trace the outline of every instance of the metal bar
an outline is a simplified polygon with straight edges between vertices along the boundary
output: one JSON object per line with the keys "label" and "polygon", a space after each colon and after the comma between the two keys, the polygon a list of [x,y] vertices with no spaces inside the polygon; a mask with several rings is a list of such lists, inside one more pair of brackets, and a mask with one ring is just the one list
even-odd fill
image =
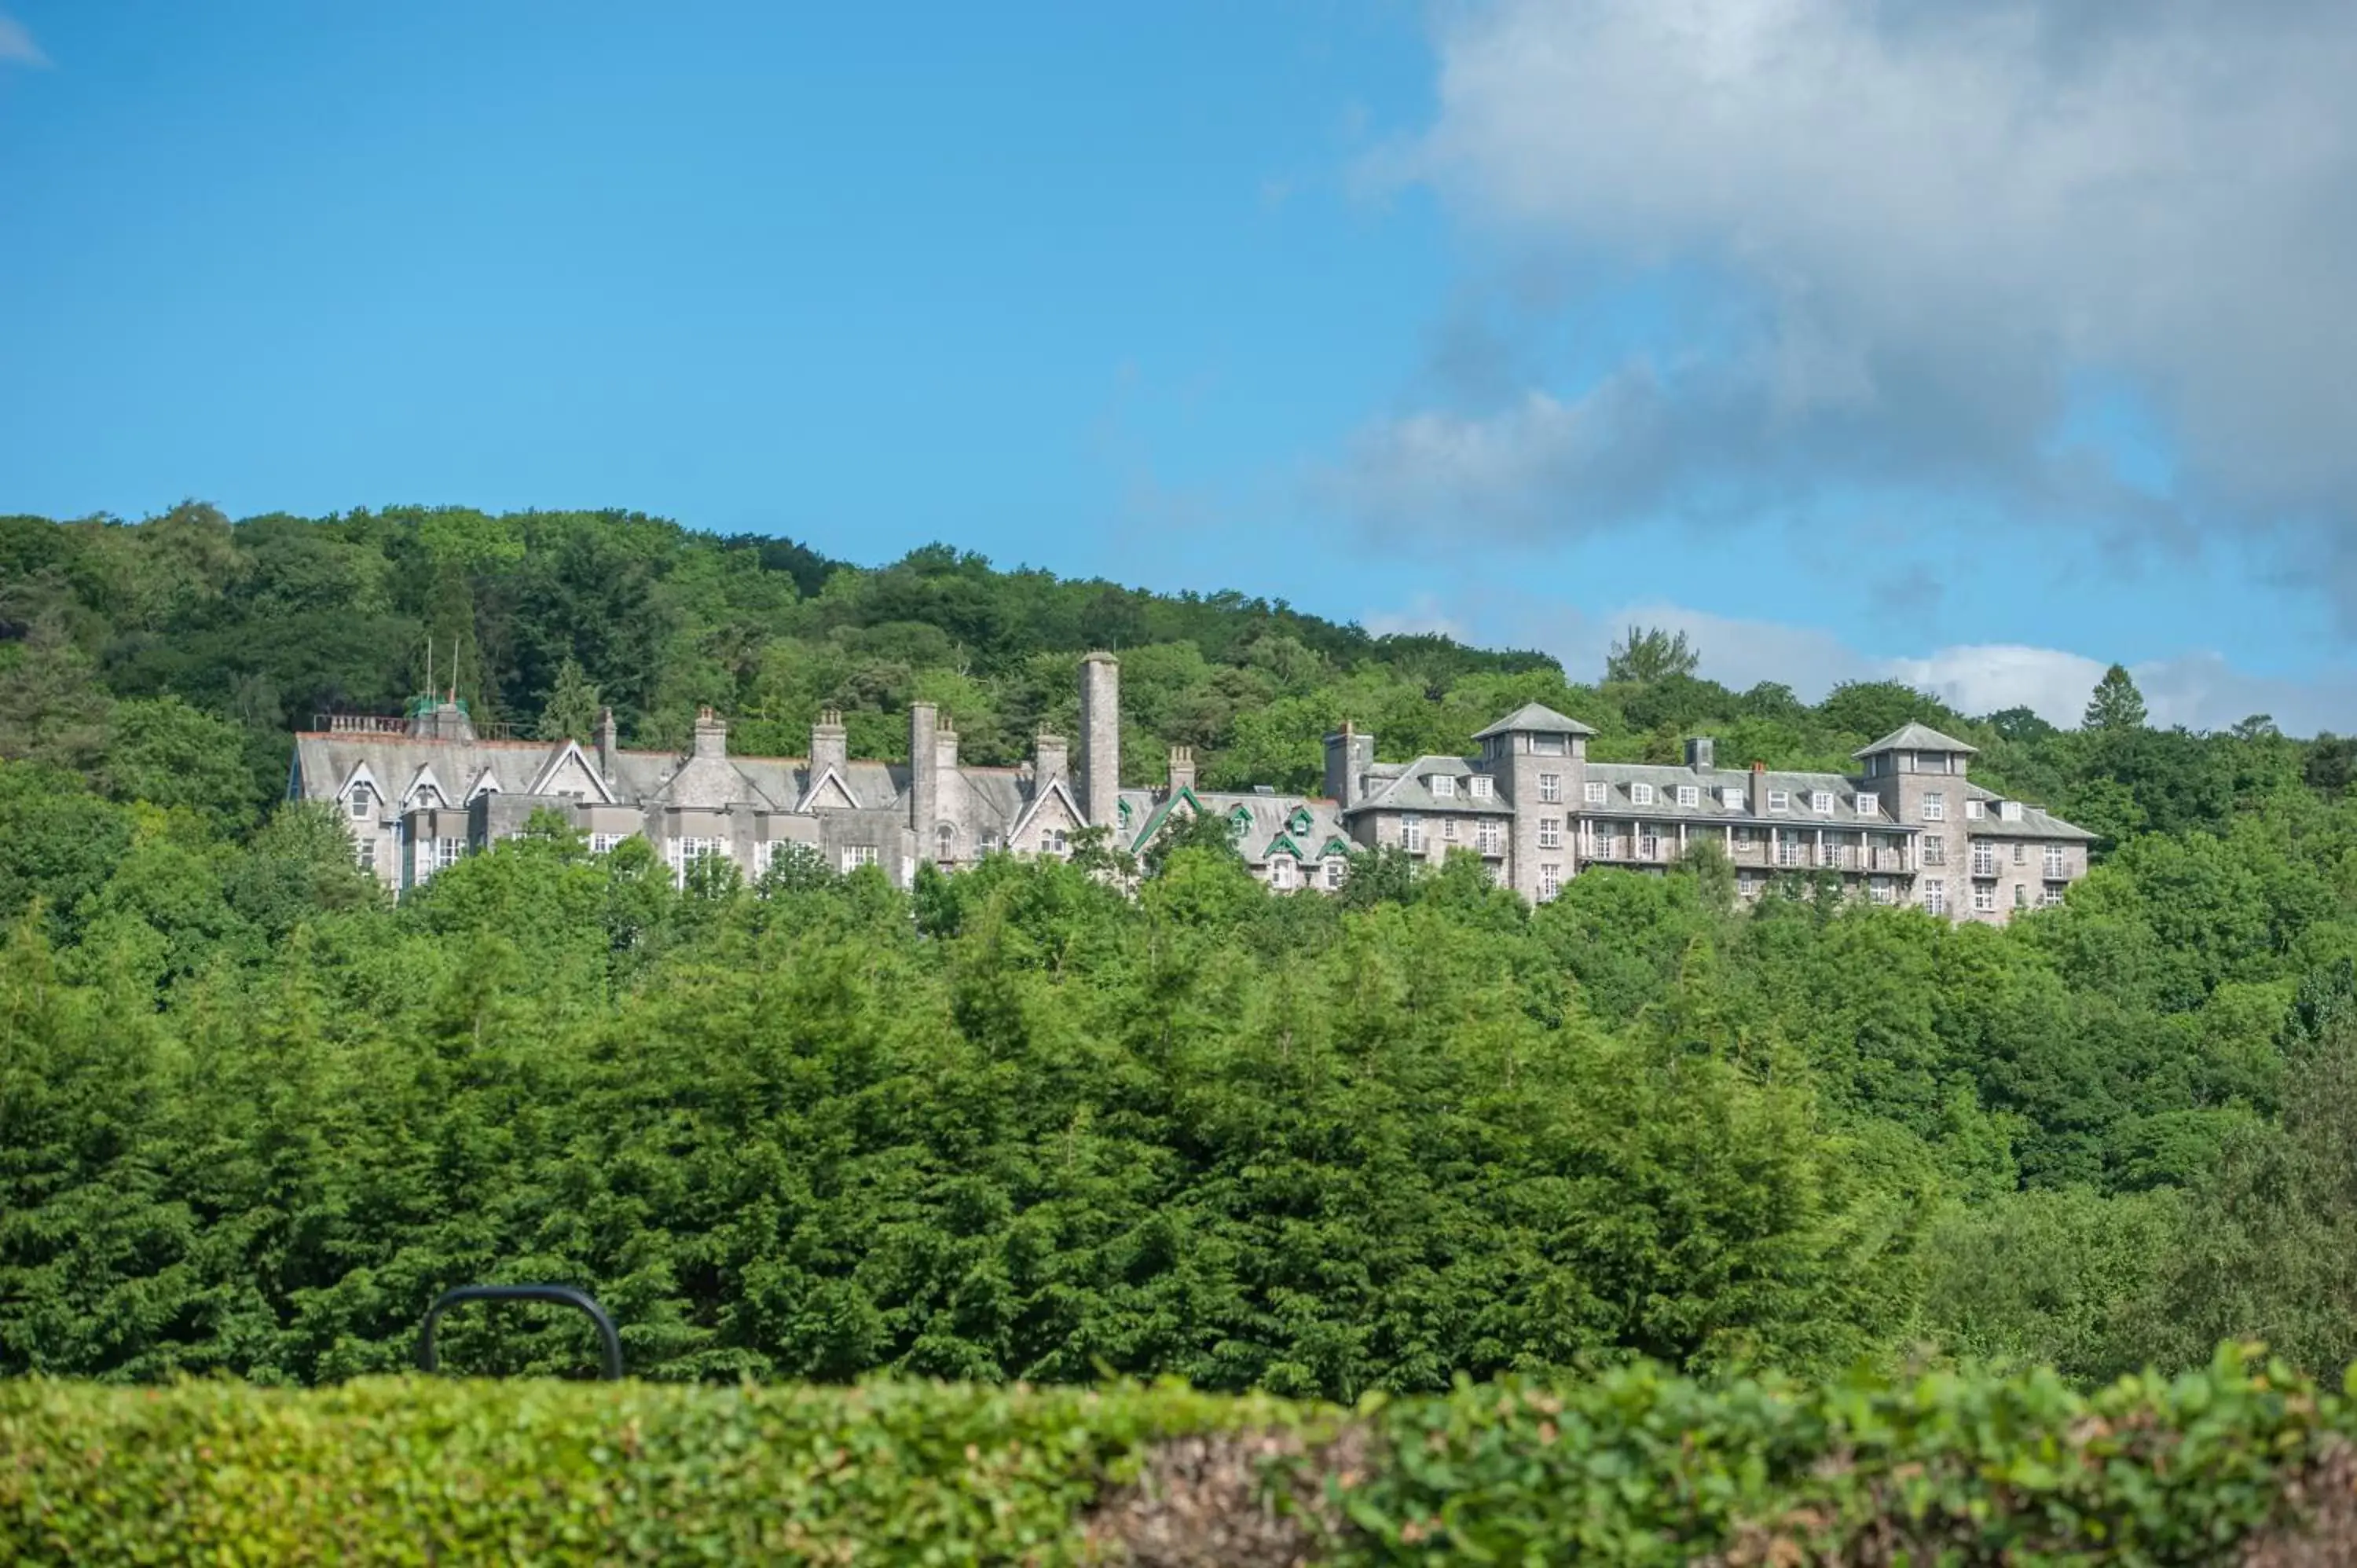
{"label": "metal bar", "polygon": [[476,1284],[453,1288],[437,1297],[425,1315],[418,1348],[418,1362],[421,1369],[431,1374],[439,1370],[435,1335],[438,1319],[447,1308],[468,1301],[511,1300],[534,1301],[571,1306],[586,1314],[594,1323],[602,1342],[605,1380],[620,1380],[624,1376],[622,1348],[615,1325],[590,1295],[574,1287],[558,1284]]}

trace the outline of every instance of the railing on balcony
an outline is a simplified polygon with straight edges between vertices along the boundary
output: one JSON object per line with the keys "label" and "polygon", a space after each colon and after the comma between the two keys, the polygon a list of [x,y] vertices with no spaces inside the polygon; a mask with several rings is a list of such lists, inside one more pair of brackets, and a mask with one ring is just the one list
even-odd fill
{"label": "railing on balcony", "polygon": [[314,714],[313,731],[341,735],[360,735],[403,736],[407,734],[409,720],[402,715],[339,714]]}

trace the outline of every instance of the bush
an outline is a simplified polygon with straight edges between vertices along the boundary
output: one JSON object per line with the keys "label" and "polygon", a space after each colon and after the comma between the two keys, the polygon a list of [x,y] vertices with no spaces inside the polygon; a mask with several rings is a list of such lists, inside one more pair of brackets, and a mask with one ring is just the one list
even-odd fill
{"label": "bush", "polygon": [[33,1380],[0,1383],[0,1563],[1056,1563],[1082,1557],[1087,1509],[1102,1491],[1134,1477],[1152,1444],[1190,1434],[1292,1428],[1303,1415],[1268,1400],[1214,1397],[1171,1387],[1038,1390],[909,1383],[828,1389],[370,1379],[307,1392],[201,1380],[141,1390]]}
{"label": "bush", "polygon": [[2309,1550],[2357,1528],[2351,1405],[2231,1347],[2202,1371],[2076,1394],[2050,1373],[1850,1378],[1816,1387],[1761,1377],[1702,1383],[1641,1364],[1577,1381],[1463,1385],[1448,1396],[1365,1401],[1354,1416],[1327,1408],[1132,1385],[1094,1390],[882,1383],[845,1389],[371,1380],[306,1392],[205,1381],[140,1390],[37,1380],[0,1384],[0,1561],[93,1563],[761,1562],[1228,1564],[1559,1563],[2149,1563],[2341,1562]]}

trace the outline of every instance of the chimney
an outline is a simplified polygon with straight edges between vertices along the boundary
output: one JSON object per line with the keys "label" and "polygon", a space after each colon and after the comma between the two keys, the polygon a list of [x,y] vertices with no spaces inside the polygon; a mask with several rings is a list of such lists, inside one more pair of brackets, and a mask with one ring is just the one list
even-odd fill
{"label": "chimney", "polygon": [[596,729],[596,746],[597,765],[601,777],[609,789],[615,788],[615,759],[618,747],[616,723],[612,709],[608,706],[601,708]]}
{"label": "chimney", "polygon": [[1043,730],[1036,736],[1034,766],[1035,795],[1045,792],[1051,781],[1068,777],[1068,743],[1063,736]]}
{"label": "chimney", "polygon": [[1750,766],[1749,792],[1750,813],[1756,817],[1765,817],[1768,813],[1767,794],[1767,772],[1764,762],[1755,760]]}
{"label": "chimney", "polygon": [[1196,779],[1196,765],[1190,746],[1172,746],[1168,754],[1168,790],[1174,797],[1180,789],[1193,789]]}
{"label": "chimney", "polygon": [[1120,721],[1118,693],[1118,661],[1111,652],[1098,651],[1088,654],[1082,663],[1081,698],[1082,809],[1091,825],[1108,826],[1114,822],[1118,804]]}
{"label": "chimney", "polygon": [[1356,806],[1361,794],[1364,776],[1372,766],[1374,736],[1358,732],[1351,722],[1345,721],[1340,731],[1325,736],[1325,793],[1347,811]]}
{"label": "chimney", "polygon": [[1698,773],[1711,770],[1715,766],[1715,742],[1710,736],[1695,736],[1687,738],[1685,745],[1686,763],[1690,769]]}
{"label": "chimney", "polygon": [[935,745],[937,767],[940,773],[954,772],[959,765],[959,738],[950,721],[944,718],[938,723]]}
{"label": "chimney", "polygon": [[929,702],[912,702],[909,708],[909,825],[916,836],[919,856],[928,859],[938,819],[938,747],[939,727],[937,705]]}
{"label": "chimney", "polygon": [[813,781],[830,767],[841,772],[847,767],[847,739],[840,711],[830,708],[822,711],[812,730],[810,766],[811,778]]}
{"label": "chimney", "polygon": [[710,705],[699,707],[694,733],[693,756],[696,758],[725,759],[726,727],[725,722],[719,719]]}

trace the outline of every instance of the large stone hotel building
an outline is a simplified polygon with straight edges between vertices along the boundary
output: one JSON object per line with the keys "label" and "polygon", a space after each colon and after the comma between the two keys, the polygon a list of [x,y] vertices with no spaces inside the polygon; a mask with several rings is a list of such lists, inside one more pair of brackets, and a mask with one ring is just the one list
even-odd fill
{"label": "large stone hotel building", "polygon": [[1353,848],[1386,844],[1436,865],[1453,852],[1480,857],[1498,883],[1543,902],[1581,871],[1612,866],[1659,873],[1700,841],[1719,845],[1748,897],[1782,874],[1835,875],[1860,896],[1954,918],[2002,922],[2019,910],[2060,902],[2066,886],[2085,874],[2091,833],[1969,780],[1971,746],[1913,723],[1862,749],[1848,775],[1719,768],[1709,738],[1689,739],[1683,766],[1590,761],[1588,726],[1539,704],[1525,705],[1479,733],[1479,755],[1378,762],[1372,736],[1348,725],[1327,738],[1323,797],[1200,789],[1189,753],[1174,748],[1161,786],[1120,785],[1118,661],[1099,652],[1082,662],[1080,755],[1045,733],[1022,768],[978,768],[959,761],[956,734],[930,703],[911,704],[908,764],[850,758],[839,714],[821,714],[806,757],[730,757],[722,721],[705,710],[687,755],[619,747],[609,713],[591,746],[479,738],[460,703],[424,702],[404,718],[340,716],[296,738],[289,796],[336,802],[348,820],[361,863],[395,890],[405,890],[547,809],[573,822],[599,851],[643,834],[681,875],[695,859],[723,855],[758,877],[784,845],[804,845],[838,868],[874,865],[905,886],[921,859],[952,871],[994,852],[1062,855],[1082,828],[1105,826],[1118,846],[1142,851],[1178,813],[1223,817],[1253,871],[1275,890],[1339,888]]}

